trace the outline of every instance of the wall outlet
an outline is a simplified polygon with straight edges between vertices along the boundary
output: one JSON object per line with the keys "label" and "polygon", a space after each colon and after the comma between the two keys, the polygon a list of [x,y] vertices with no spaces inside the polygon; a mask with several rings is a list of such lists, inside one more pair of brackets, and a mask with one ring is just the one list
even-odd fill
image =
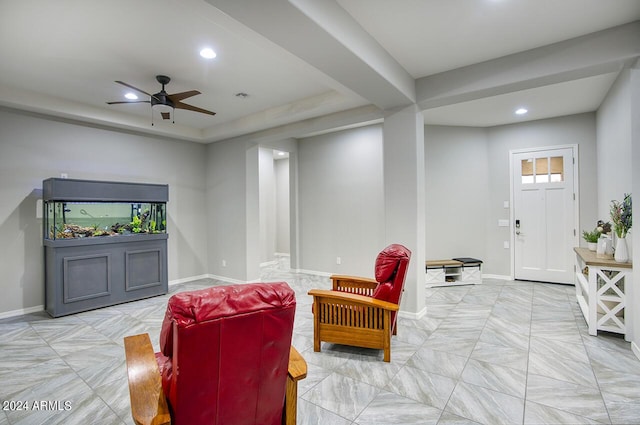
{"label": "wall outlet", "polygon": [[223,259],[221,262],[222,267],[226,267],[227,265],[227,261]]}
{"label": "wall outlet", "polygon": [[341,265],[341,257],[336,257],[336,263],[337,265]]}
{"label": "wall outlet", "polygon": [[505,249],[509,249],[509,241],[503,241],[503,248]]}
{"label": "wall outlet", "polygon": [[503,208],[508,209],[509,207],[509,201],[503,201]]}
{"label": "wall outlet", "polygon": [[68,174],[66,173],[61,173],[60,176],[62,179],[66,179],[68,178]]}

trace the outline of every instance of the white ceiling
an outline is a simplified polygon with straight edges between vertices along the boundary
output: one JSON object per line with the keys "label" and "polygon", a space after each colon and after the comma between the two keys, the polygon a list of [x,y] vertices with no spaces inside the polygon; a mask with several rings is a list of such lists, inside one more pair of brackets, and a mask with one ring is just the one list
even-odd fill
{"label": "white ceiling", "polygon": [[[77,120],[200,142],[214,141],[333,114],[371,104],[370,100],[313,66],[224,13],[204,0],[0,0],[0,105]],[[414,79],[587,34],[640,19],[640,0],[616,0],[614,4],[600,0],[336,0],[388,53]],[[595,110],[617,75],[613,74],[598,76],[424,111],[427,124],[488,126],[513,122],[512,105],[527,105],[531,112],[526,120]],[[189,111],[176,110],[174,125],[156,118],[152,128],[148,104],[109,105],[105,102],[122,100],[126,88],[113,82],[119,79],[150,93],[160,90],[155,74],[169,75],[172,79],[166,90],[171,93],[195,89],[203,93],[184,102],[218,112],[214,117]],[[203,46],[210,46],[219,54],[214,60],[204,60],[197,54]],[[277,22],[267,11],[261,19]],[[245,98],[234,96],[241,91],[249,95]]]}

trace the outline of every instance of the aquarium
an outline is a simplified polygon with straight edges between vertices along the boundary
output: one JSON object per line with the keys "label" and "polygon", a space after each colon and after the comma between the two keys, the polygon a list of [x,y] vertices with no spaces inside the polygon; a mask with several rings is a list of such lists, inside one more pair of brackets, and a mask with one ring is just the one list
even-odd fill
{"label": "aquarium", "polygon": [[120,182],[51,178],[43,181],[42,197],[43,201],[43,237],[45,268],[45,309],[53,318],[130,301],[166,294],[168,290],[167,259],[167,206],[169,191],[169,185],[131,182]]}
{"label": "aquarium", "polygon": [[166,204],[162,202],[94,202],[45,201],[45,238],[52,240],[93,237],[105,237],[136,234],[155,234],[166,233]]}

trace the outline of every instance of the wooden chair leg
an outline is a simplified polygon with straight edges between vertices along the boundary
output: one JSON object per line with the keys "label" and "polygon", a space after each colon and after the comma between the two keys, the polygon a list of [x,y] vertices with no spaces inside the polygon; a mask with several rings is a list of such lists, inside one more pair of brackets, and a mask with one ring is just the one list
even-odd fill
{"label": "wooden chair leg", "polygon": [[320,312],[316,310],[319,305],[315,300],[313,305],[314,309],[313,314],[314,314],[313,318],[314,330],[314,352],[321,352],[321,346],[319,316]]}
{"label": "wooden chair leg", "polygon": [[384,356],[383,360],[386,362],[390,362],[391,342],[391,336],[392,332],[391,327],[390,312],[387,310],[384,311],[384,316],[383,321],[384,319],[383,344]]}

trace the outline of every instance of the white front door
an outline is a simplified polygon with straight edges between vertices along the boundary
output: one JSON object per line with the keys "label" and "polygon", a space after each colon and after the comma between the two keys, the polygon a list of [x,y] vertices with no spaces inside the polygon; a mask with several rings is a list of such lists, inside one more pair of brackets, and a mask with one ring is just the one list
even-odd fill
{"label": "white front door", "polygon": [[514,233],[514,275],[516,279],[563,283],[573,283],[573,248],[578,243],[576,226],[574,176],[574,147],[564,147],[563,148],[512,152],[513,205]]}

